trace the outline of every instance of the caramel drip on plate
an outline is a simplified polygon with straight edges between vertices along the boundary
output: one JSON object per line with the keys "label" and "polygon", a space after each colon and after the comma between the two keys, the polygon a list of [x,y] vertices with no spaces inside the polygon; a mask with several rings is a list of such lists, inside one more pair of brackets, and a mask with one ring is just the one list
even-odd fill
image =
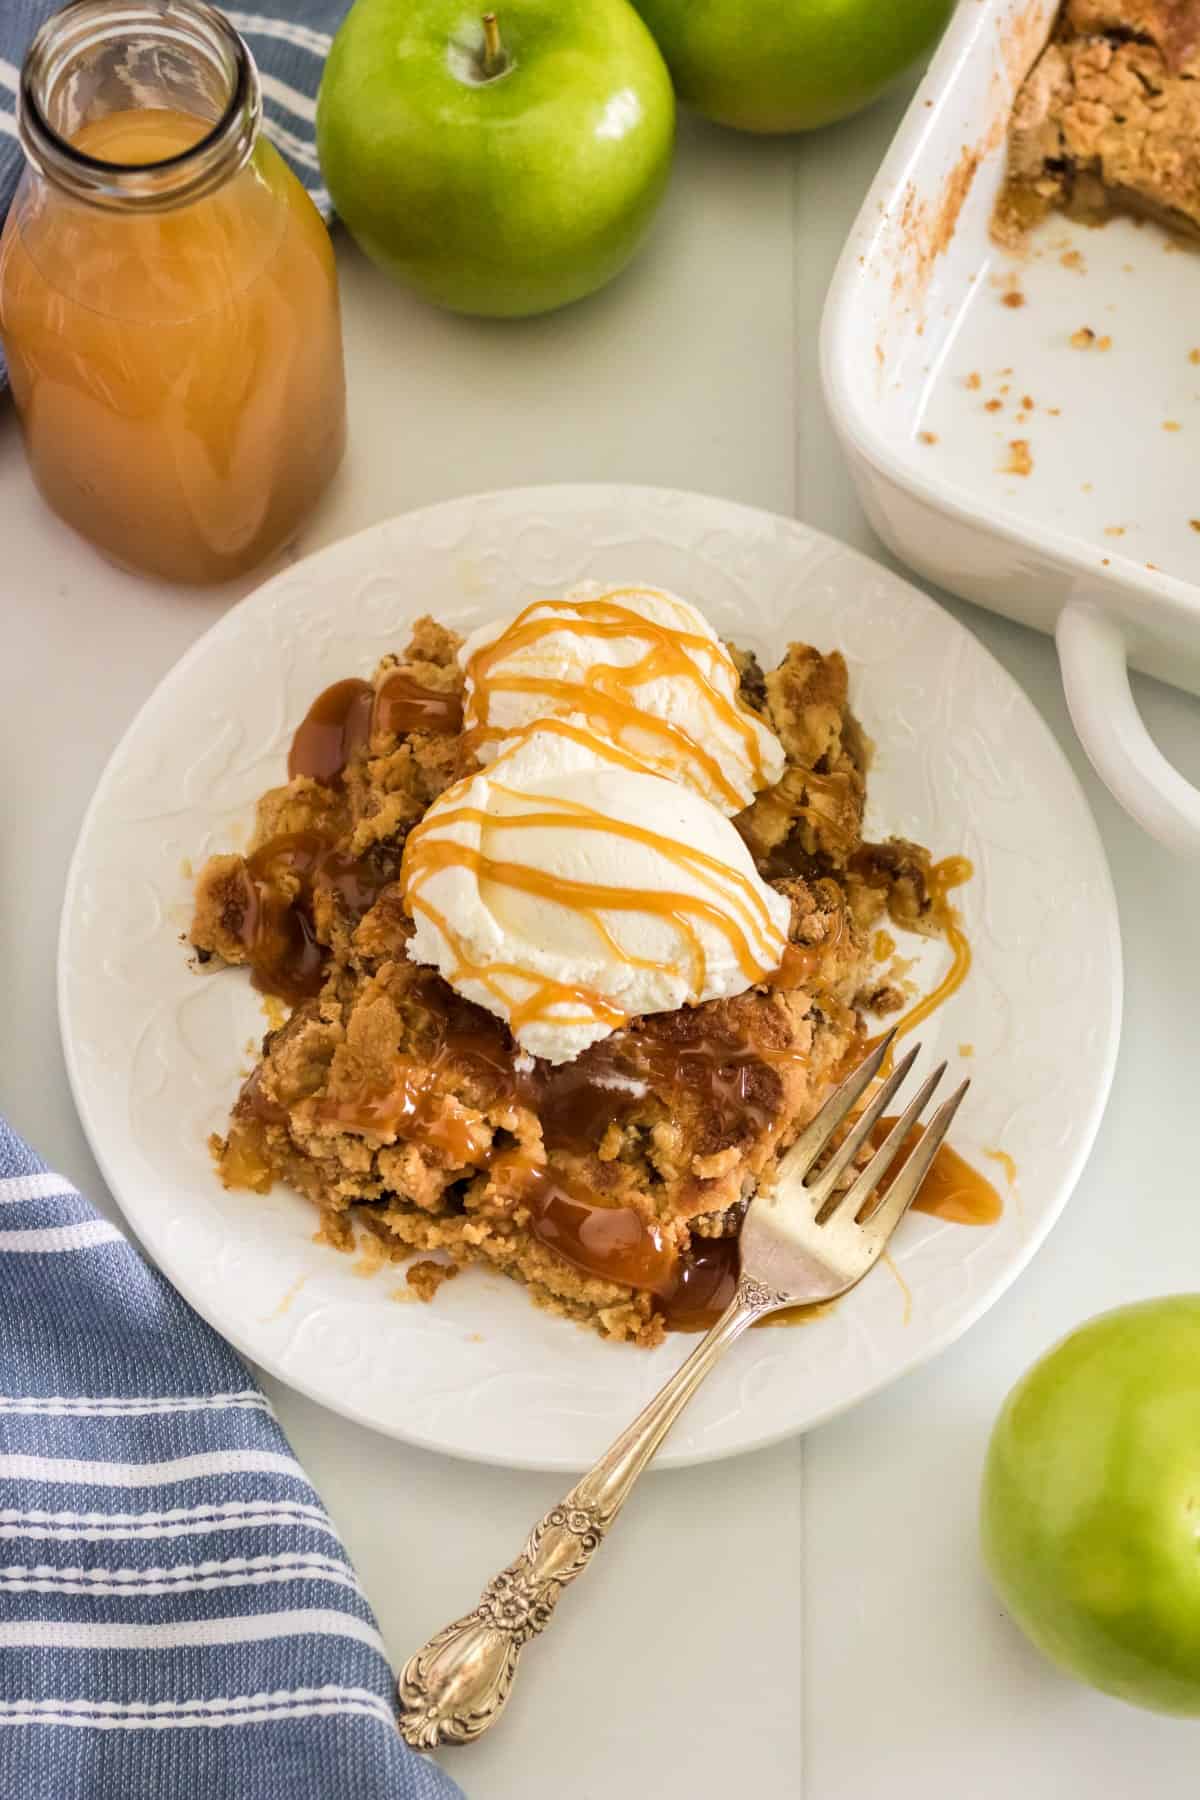
{"label": "caramel drip on plate", "polygon": [[[455,802],[455,793],[467,791],[470,777],[409,833],[400,875],[405,901],[413,917],[422,912],[450,943],[459,965],[447,979],[459,987],[464,979],[478,982],[505,1006],[514,1034],[527,1024],[554,1016],[557,1023],[624,1023],[625,1014],[592,990],[555,981],[522,965],[476,962],[451,924],[421,890],[432,876],[451,868],[469,870],[478,884],[492,883],[569,908],[585,919],[610,953],[627,966],[679,974],[680,965],[637,956],[624,949],[601,914],[650,914],[668,922],[681,941],[689,965],[692,990],[699,994],[706,979],[706,959],[697,926],[702,921],[725,938],[749,986],[760,982],[778,965],[784,946],[764,901],[750,877],[702,851],[628,821],[615,819],[576,801],[549,799],[536,811],[499,815]],[[563,877],[524,863],[489,856],[484,850],[442,834],[462,825],[495,831],[556,830],[573,834],[600,833],[645,846],[708,889],[711,898],[681,890],[646,891]],[[529,982],[534,992],[515,1005],[497,978],[504,976]],[[558,1009],[565,1003],[583,1006],[582,1016],[564,1019]],[[527,798],[497,783],[499,791],[518,801]]]}
{"label": "caramel drip on plate", "polygon": [[[1004,1208],[999,1194],[987,1178],[944,1142],[938,1149],[912,1209],[952,1222],[974,1226],[991,1225],[1001,1217]],[[923,1127],[916,1125],[880,1187],[884,1193],[901,1171],[923,1134]],[[883,1142],[898,1121],[894,1116],[879,1119],[872,1132],[872,1140],[877,1146]]]}
{"label": "caramel drip on plate", "polygon": [[[895,1027],[897,1041],[930,1015],[960,988],[970,969],[972,953],[957,910],[949,903],[948,892],[969,880],[974,872],[972,863],[965,856],[955,855],[936,863],[930,871],[929,890],[933,918],[952,951],[952,964],[939,983],[900,1018]],[[879,1044],[881,1033],[862,1044],[861,1053],[855,1046],[855,1054],[864,1056]],[[893,1058],[890,1053],[879,1074],[885,1078],[891,1072]]]}
{"label": "caramel drip on plate", "polygon": [[[660,624],[619,603],[640,590],[618,589],[592,599],[543,600],[526,607],[497,639],[473,652],[466,669],[471,688],[464,719],[473,747],[508,735],[492,722],[492,701],[499,692],[536,696],[552,711],[582,714],[597,733],[619,744],[629,730],[658,739],[674,766],[700,768],[710,784],[738,812],[744,801],[723,771],[720,761],[681,727],[643,711],[629,691],[660,678],[687,682],[716,717],[741,739],[757,788],[767,784],[761,746],[752,716],[716,686],[690,652],[701,653],[713,667],[726,668],[734,693],[739,683],[736,668],[721,645],[702,634]],[[582,679],[572,680],[532,674],[496,672],[499,664],[554,634],[645,644],[645,654],[633,664],[595,662]]]}

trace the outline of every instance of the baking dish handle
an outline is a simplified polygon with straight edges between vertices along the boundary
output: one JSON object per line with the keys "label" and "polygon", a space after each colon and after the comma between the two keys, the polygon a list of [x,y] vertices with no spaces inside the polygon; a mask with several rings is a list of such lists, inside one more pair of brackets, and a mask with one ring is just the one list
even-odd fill
{"label": "baking dish handle", "polygon": [[1129,681],[1126,638],[1122,624],[1094,602],[1082,597],[1069,601],[1058,618],[1056,638],[1066,698],[1072,720],[1088,759],[1119,803],[1157,840],[1180,853],[1200,858],[1200,791],[1181,775],[1156,747],[1136,707]]}

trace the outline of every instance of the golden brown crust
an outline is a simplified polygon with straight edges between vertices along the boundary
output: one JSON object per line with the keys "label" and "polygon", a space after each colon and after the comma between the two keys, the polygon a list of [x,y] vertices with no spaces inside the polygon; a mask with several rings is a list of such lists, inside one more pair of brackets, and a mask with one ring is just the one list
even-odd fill
{"label": "golden brown crust", "polygon": [[1054,35],[1019,91],[1010,123],[1008,177],[996,208],[993,233],[1003,244],[1019,244],[1033,224],[1055,207],[1093,223],[1115,209],[1147,214],[1189,234],[1200,231],[1200,7],[1187,0],[1067,0]]}

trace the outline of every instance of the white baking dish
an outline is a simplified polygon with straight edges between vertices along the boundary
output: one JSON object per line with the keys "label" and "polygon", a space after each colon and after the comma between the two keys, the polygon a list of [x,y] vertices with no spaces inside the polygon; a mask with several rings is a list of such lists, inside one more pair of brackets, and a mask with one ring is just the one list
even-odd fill
{"label": "white baking dish", "polygon": [[[1052,218],[1021,257],[1000,251],[989,239],[989,218],[1003,172],[1007,119],[1014,93],[1052,26],[1057,0],[960,0],[959,10],[859,215],[830,290],[822,331],[826,397],[871,523],[898,556],[928,577],[966,598],[1056,635],[1070,712],[1088,755],[1117,798],[1160,840],[1200,855],[1200,793],[1166,762],[1145,730],[1130,693],[1127,663],[1200,695],[1200,254],[1181,250],[1156,228],[1118,220],[1097,231]],[[1088,350],[1071,345],[1084,326],[1096,335]]]}

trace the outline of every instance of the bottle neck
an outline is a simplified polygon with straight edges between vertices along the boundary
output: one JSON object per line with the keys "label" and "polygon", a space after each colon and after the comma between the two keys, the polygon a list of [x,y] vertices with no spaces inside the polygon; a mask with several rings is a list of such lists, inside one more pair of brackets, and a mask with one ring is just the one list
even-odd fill
{"label": "bottle neck", "polygon": [[[113,4],[113,0],[74,0],[45,23],[32,42],[21,73],[18,106],[18,133],[29,163],[49,183],[82,203],[117,212],[163,212],[200,198],[230,180],[248,161],[260,130],[262,105],[258,75],[248,49],[227,19],[203,0],[146,0],[141,4]],[[165,109],[197,118],[209,126],[190,147],[155,162],[109,162],[78,148],[75,141],[86,127],[113,114]]]}

